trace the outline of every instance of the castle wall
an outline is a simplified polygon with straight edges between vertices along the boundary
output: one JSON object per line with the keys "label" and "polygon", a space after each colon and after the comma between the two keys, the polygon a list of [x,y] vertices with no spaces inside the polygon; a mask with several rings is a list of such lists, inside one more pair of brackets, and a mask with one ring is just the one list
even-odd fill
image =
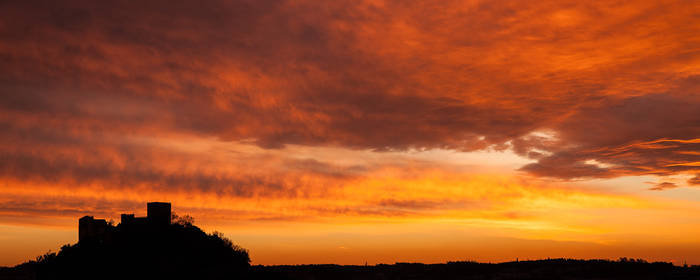
{"label": "castle wall", "polygon": [[[171,204],[163,202],[149,202],[147,205],[147,217],[137,217],[133,214],[121,214],[121,222],[119,228],[123,233],[132,234],[142,234],[150,232],[158,232],[170,225],[171,217]],[[103,219],[96,219],[92,216],[85,216],[79,219],[79,242],[94,241],[107,244],[113,242],[114,236],[113,236],[118,229],[108,223]]]}

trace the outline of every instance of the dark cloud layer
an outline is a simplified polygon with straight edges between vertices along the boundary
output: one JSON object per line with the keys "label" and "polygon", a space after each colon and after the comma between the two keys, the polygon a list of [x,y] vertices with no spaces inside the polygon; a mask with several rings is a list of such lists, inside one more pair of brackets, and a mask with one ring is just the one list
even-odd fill
{"label": "dark cloud layer", "polygon": [[[538,148],[548,151],[550,155],[539,158],[537,163],[527,165],[522,169],[535,174],[565,178],[590,177],[614,177],[618,176],[648,174],[664,176],[695,171],[699,169],[700,155],[700,117],[700,99],[696,96],[689,97],[666,94],[657,94],[630,98],[617,102],[606,103],[604,107],[590,108],[577,113],[556,128],[557,134],[560,140]],[[590,163],[591,159],[597,162]]]}
{"label": "dark cloud layer", "polygon": [[[527,3],[523,1],[470,3],[442,1],[432,5],[389,1],[382,3],[351,1],[318,2],[288,1],[129,2],[69,1],[65,2],[3,1],[0,5],[0,134],[4,146],[0,166],[3,176],[21,180],[74,176],[79,180],[102,180],[118,184],[183,185],[245,193],[250,184],[281,185],[271,181],[240,176],[162,174],[153,166],[134,162],[162,161],[162,154],[151,153],[122,138],[145,135],[166,139],[184,136],[211,137],[227,141],[250,141],[269,150],[292,144],[378,150],[439,149],[466,151],[512,148],[516,153],[538,161],[521,169],[535,175],[570,179],[649,174],[657,175],[690,174],[700,171],[700,54],[697,50],[698,5],[691,2],[587,4],[552,2]],[[95,149],[119,154],[134,166],[114,169],[111,157],[95,161]],[[316,171],[325,168],[314,162],[300,162],[298,167]],[[697,184],[697,176],[687,183]]]}

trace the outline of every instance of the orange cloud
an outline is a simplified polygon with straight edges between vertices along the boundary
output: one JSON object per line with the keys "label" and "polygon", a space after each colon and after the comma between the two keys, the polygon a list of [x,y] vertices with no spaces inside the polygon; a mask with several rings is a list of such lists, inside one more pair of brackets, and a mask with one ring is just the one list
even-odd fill
{"label": "orange cloud", "polygon": [[[670,174],[695,170],[694,166],[667,168],[624,158],[632,155],[594,154],[590,150],[618,149],[636,143],[697,136],[697,97],[698,56],[693,50],[693,3],[632,3],[609,5],[546,3],[445,3],[414,7],[392,2],[339,2],[323,7],[306,2],[212,3],[203,6],[180,5],[135,7],[128,3],[68,3],[64,5],[5,3],[0,26],[3,83],[0,101],[4,136],[36,144],[57,143],[81,145],[86,138],[110,137],[110,133],[125,135],[159,135],[188,134],[234,141],[252,141],[264,148],[277,148],[290,144],[333,146],[380,150],[430,149],[439,148],[463,151],[512,148],[540,161],[523,169],[537,175],[560,177],[607,177],[628,174]],[[518,140],[543,129],[555,132],[561,141],[554,145],[540,143],[534,146]],[[592,159],[613,165],[625,162],[619,171],[583,164]],[[567,161],[568,175],[556,170],[551,162]],[[690,156],[679,158],[669,155],[661,161],[678,164]],[[678,142],[689,147],[678,152],[692,152],[696,143]],[[658,157],[646,152],[641,158]],[[543,159],[542,152],[553,154]]]}

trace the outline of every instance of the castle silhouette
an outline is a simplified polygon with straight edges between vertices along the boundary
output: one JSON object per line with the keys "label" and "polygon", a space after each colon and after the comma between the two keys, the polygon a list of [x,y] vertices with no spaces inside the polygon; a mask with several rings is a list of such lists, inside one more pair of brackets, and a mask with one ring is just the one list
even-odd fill
{"label": "castle silhouette", "polygon": [[166,202],[147,202],[147,217],[137,217],[133,214],[121,214],[121,222],[116,227],[110,224],[104,219],[96,219],[92,216],[85,216],[79,219],[79,243],[90,242],[105,244],[111,244],[114,240],[116,230],[130,235],[144,233],[150,233],[165,229],[170,225],[171,219],[171,204]]}

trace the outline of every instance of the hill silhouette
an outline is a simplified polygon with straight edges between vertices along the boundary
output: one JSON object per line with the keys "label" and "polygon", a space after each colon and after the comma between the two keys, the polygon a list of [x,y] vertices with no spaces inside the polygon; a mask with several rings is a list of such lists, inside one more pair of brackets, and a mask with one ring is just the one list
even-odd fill
{"label": "hill silhouette", "polygon": [[160,228],[136,232],[121,224],[117,226],[109,226],[112,232],[110,242],[101,242],[97,240],[82,240],[73,245],[65,245],[56,253],[48,253],[0,274],[0,279],[166,279],[220,279],[224,278],[229,279],[241,278],[248,270],[250,261],[248,251],[236,245],[219,233],[208,234],[193,224],[193,219],[188,216],[182,217],[174,216],[173,223]]}

